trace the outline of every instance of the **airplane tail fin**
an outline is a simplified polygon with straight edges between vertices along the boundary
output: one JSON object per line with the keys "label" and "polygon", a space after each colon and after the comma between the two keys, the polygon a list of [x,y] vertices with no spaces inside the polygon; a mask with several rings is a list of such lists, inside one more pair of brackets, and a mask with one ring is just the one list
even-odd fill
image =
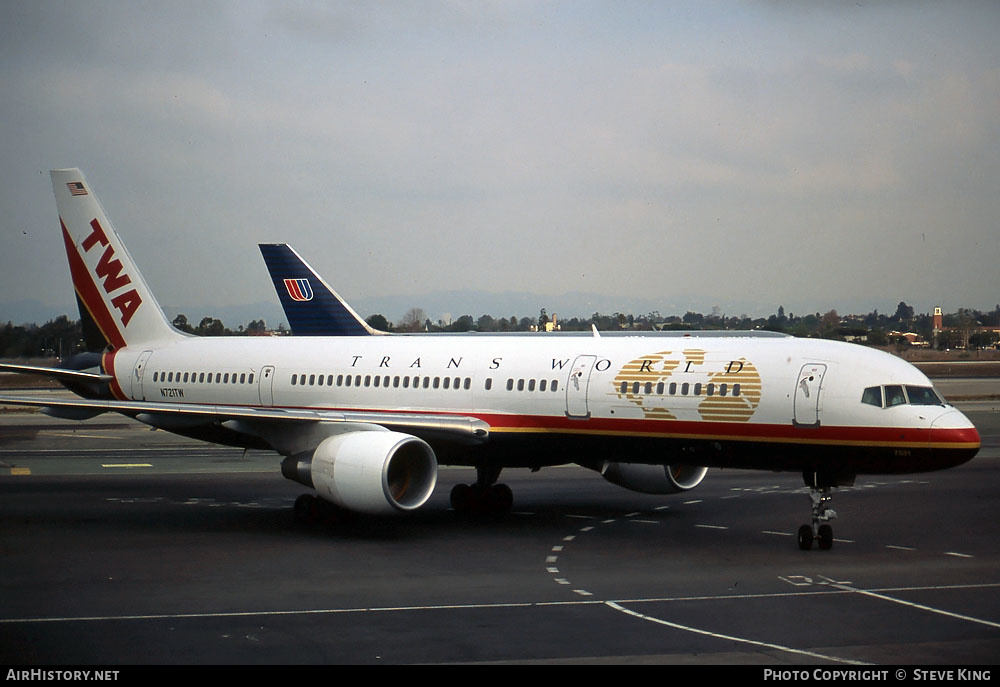
{"label": "airplane tail fin", "polygon": [[61,169],[50,173],[74,287],[84,321],[90,320],[100,332],[107,344],[114,348],[180,338],[185,336],[171,326],[111,223],[96,196],[79,169]]}
{"label": "airplane tail fin", "polygon": [[320,336],[349,336],[387,334],[370,327],[288,244],[258,244],[293,334],[293,335]]}

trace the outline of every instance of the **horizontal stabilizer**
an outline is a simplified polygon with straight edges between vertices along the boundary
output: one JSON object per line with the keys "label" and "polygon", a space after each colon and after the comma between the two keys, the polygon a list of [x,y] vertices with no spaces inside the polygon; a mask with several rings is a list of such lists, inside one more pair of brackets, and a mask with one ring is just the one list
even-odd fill
{"label": "horizontal stabilizer", "polygon": [[111,375],[74,370],[36,366],[5,364],[0,364],[0,371],[22,374],[31,374],[56,378],[61,381],[75,381],[108,383],[114,379]]}

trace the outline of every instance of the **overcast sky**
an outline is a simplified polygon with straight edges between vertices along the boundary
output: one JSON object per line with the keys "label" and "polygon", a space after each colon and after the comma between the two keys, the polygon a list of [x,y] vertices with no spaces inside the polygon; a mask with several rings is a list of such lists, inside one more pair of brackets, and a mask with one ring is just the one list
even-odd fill
{"label": "overcast sky", "polygon": [[[349,300],[392,299],[443,290],[538,293],[552,313],[569,292],[603,293],[642,303],[662,299],[664,313],[717,306],[726,314],[786,312],[893,312],[901,299],[925,313],[935,307],[993,309],[1000,295],[1000,2],[517,2],[183,2],[1,1],[0,6],[0,303],[32,298],[51,305],[74,304],[48,173],[49,168],[81,167],[162,304],[225,305],[275,301],[256,243],[290,242]],[[483,314],[473,301],[457,314]]]}

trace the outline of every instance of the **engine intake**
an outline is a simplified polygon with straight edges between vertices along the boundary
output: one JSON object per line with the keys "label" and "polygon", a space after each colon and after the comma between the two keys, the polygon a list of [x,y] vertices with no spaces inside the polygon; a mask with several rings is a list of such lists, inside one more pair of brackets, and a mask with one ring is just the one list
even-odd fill
{"label": "engine intake", "polygon": [[433,451],[427,443],[412,435],[388,431],[356,431],[332,436],[323,440],[312,453],[287,457],[282,463],[282,474],[290,479],[314,488],[320,497],[349,510],[370,514],[381,514],[415,510],[427,502],[436,486],[437,462]]}
{"label": "engine intake", "polygon": [[677,493],[689,490],[699,485],[707,473],[707,467],[680,465],[653,465],[633,463],[609,462],[601,471],[602,476],[610,482],[634,491],[650,494],[666,494]]}

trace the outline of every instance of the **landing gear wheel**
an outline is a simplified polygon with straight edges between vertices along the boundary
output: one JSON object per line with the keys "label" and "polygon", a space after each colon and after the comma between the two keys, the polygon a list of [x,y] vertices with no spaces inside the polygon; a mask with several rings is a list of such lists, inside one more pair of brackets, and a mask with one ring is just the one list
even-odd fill
{"label": "landing gear wheel", "polygon": [[798,545],[801,550],[810,550],[812,546],[814,537],[811,525],[802,525],[798,531]]}
{"label": "landing gear wheel", "polygon": [[828,550],[832,548],[833,542],[833,534],[832,527],[827,523],[838,516],[831,506],[832,492],[836,482],[829,480],[818,480],[816,473],[804,473],[806,484],[810,489],[810,497],[812,505],[812,514],[811,525],[802,525],[798,532],[798,545],[801,550],[810,550],[815,540],[820,550]]}
{"label": "landing gear wheel", "polygon": [[293,511],[296,522],[312,525],[320,524],[331,525],[336,525],[350,521],[355,514],[330,502],[311,494],[301,494],[295,501]]}
{"label": "landing gear wheel", "polygon": [[454,485],[450,493],[450,502],[453,509],[460,513],[465,513],[470,509],[472,498],[472,488],[467,484],[462,483]]}
{"label": "landing gear wheel", "polygon": [[316,508],[315,505],[316,497],[310,494],[303,494],[296,498],[293,509],[295,520],[302,523],[311,522],[314,518]]}
{"label": "landing gear wheel", "polygon": [[478,484],[456,484],[450,492],[450,500],[452,508],[457,512],[464,515],[489,516],[506,515],[510,510],[513,503],[513,494],[511,489],[505,484],[482,485]]}
{"label": "landing gear wheel", "polygon": [[828,550],[832,548],[833,542],[833,534],[832,527],[827,524],[819,526],[818,533],[818,545],[821,550]]}
{"label": "landing gear wheel", "polygon": [[507,514],[511,510],[513,503],[513,493],[509,486],[505,484],[498,483],[491,486],[486,494],[487,508],[490,512],[497,514]]}

